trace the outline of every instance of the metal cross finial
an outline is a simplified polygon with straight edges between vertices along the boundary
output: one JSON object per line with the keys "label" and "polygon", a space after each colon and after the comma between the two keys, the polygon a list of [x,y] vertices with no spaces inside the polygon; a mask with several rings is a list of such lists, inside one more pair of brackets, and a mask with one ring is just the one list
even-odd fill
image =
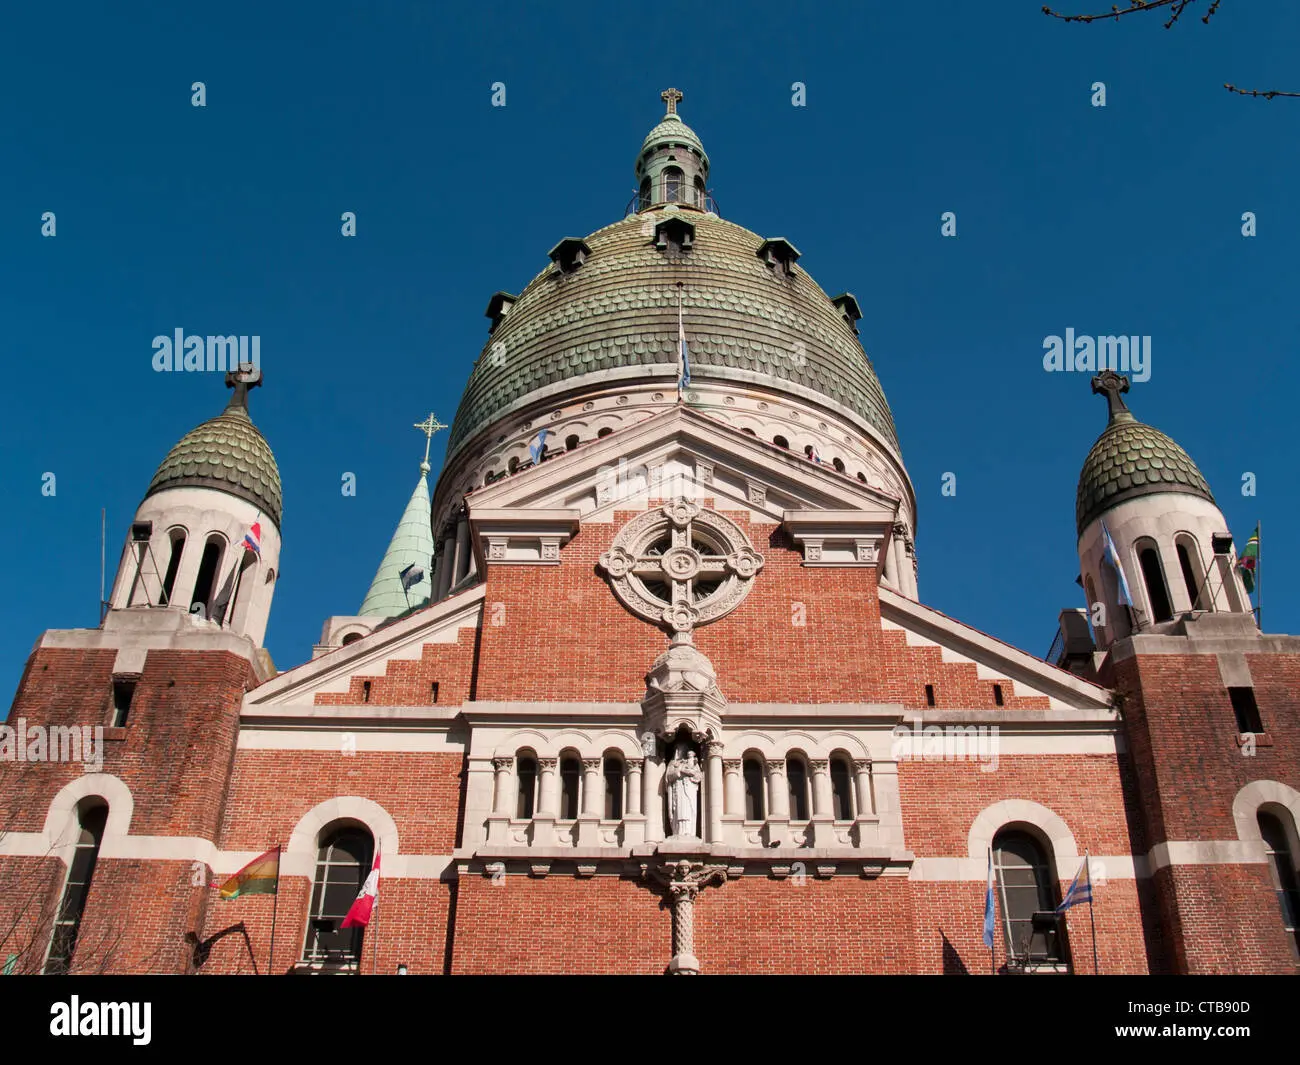
{"label": "metal cross finial", "polygon": [[426,450],[422,466],[427,471],[430,445],[432,437],[435,432],[449,427],[438,421],[435,414],[431,413],[423,423],[416,423],[413,427],[423,431],[426,436]]}
{"label": "metal cross finial", "polygon": [[667,106],[667,114],[676,114],[676,107],[677,103],[684,99],[684,94],[675,88],[670,88],[660,93],[662,101],[663,99]]}
{"label": "metal cross finial", "polygon": [[1121,413],[1130,413],[1126,405],[1121,397],[1121,393],[1128,392],[1130,387],[1129,377],[1117,373],[1113,370],[1108,369],[1092,378],[1091,385],[1093,393],[1103,393],[1107,396],[1109,417],[1112,421]]}
{"label": "metal cross finial", "polygon": [[237,406],[247,409],[247,393],[250,388],[257,387],[262,384],[262,376],[259,368],[250,363],[241,363],[238,370],[227,372],[225,376],[225,385],[229,388],[234,388],[234,392],[228,404],[228,408]]}

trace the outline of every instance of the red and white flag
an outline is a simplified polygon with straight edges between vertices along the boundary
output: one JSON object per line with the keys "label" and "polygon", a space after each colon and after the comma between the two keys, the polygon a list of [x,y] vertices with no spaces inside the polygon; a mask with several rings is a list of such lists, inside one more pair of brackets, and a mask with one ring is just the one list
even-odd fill
{"label": "red and white flag", "polygon": [[357,926],[366,927],[371,919],[377,899],[380,870],[380,855],[377,853],[371,870],[358,896],[349,909],[340,927],[344,929]]}

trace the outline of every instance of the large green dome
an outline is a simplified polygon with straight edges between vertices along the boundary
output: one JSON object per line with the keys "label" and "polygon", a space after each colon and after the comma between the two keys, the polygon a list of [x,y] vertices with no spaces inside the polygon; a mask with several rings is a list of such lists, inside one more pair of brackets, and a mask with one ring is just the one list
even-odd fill
{"label": "large green dome", "polygon": [[[481,429],[538,399],[609,383],[660,378],[670,387],[675,380],[678,354],[678,281],[682,282],[682,306],[693,380],[734,382],[798,395],[826,405],[871,428],[898,454],[894,423],[877,376],[847,316],[805,272],[792,265],[788,271],[759,255],[765,239],[716,215],[674,204],[641,211],[585,237],[587,253],[578,267],[566,273],[551,265],[537,275],[499,321],[473,370],[450,432],[449,457]],[[656,224],[675,216],[695,226],[688,251],[670,255],[656,245]]]}
{"label": "large green dome", "polygon": [[279,527],[282,514],[281,483],[277,465],[268,443],[253,423],[241,399],[234,399],[220,415],[201,424],[186,434],[170,451],[158,468],[146,493],[146,498],[168,488],[187,486],[215,488],[253,503]]}

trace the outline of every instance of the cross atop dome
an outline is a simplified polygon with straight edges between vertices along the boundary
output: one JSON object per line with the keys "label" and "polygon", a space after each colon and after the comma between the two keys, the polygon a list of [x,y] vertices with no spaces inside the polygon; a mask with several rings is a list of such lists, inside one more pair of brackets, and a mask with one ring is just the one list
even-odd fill
{"label": "cross atop dome", "polygon": [[247,410],[248,406],[247,397],[248,390],[262,385],[262,376],[259,368],[250,363],[242,363],[237,371],[227,372],[225,376],[225,387],[235,389],[226,409],[237,407]]}
{"label": "cross atop dome", "polygon": [[667,114],[673,115],[676,114],[676,105],[684,99],[684,94],[675,88],[671,87],[660,93],[661,99],[665,102],[667,109]]}
{"label": "cross atop dome", "polygon": [[1120,420],[1133,420],[1133,416],[1121,397],[1121,393],[1128,392],[1130,387],[1129,378],[1110,369],[1108,369],[1092,378],[1091,385],[1093,394],[1105,394],[1108,401],[1109,420],[1113,422]]}
{"label": "cross atop dome", "polygon": [[432,436],[438,431],[449,427],[438,421],[435,414],[431,413],[424,422],[414,424],[414,428],[421,430],[426,436],[426,447],[424,459],[421,465],[421,471],[426,474],[431,468],[428,461]]}

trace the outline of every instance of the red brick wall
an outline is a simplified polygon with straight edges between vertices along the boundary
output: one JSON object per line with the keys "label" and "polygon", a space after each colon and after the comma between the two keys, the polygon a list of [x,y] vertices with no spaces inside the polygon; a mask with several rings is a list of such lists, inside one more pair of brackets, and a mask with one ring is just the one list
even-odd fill
{"label": "red brick wall", "polygon": [[383,674],[359,673],[351,678],[348,693],[316,693],[315,705],[359,705],[366,702],[365,683],[370,682],[369,704],[380,706],[432,706],[431,684],[436,681],[439,685],[437,705],[459,705],[471,698],[477,632],[473,629],[460,629],[456,644],[425,644],[420,660],[394,660],[387,662]]}

